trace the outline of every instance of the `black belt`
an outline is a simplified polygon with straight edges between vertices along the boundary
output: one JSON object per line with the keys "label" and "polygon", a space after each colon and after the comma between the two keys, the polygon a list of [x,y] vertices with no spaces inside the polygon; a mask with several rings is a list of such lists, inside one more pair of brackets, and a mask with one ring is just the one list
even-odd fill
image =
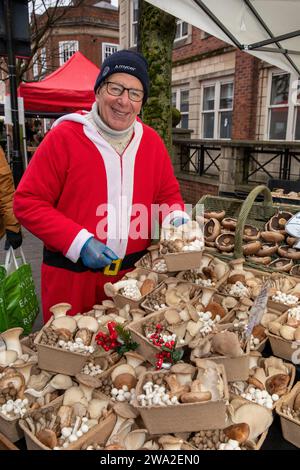
{"label": "black belt", "polygon": [[43,254],[43,263],[49,266],[66,269],[75,272],[84,272],[88,271],[97,272],[102,272],[106,269],[106,274],[113,275],[120,271],[132,268],[137,261],[147,253],[147,250],[144,250],[126,255],[119,264],[117,259],[118,268],[116,271],[115,262],[112,262],[111,267],[107,268],[100,269],[91,269],[85,266],[80,258],[76,263],[73,262],[67,258],[60,252],[55,252],[51,251],[44,247]]}

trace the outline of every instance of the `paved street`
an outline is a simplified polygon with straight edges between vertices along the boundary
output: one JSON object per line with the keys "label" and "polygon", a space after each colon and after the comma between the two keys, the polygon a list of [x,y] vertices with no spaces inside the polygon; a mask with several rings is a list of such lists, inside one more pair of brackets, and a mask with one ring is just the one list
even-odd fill
{"label": "paved street", "polygon": [[[31,264],[36,290],[39,301],[41,297],[40,294],[40,269],[42,258],[42,249],[43,245],[41,241],[35,237],[30,233],[23,228],[22,228],[24,240],[22,246],[27,262]],[[4,248],[5,236],[0,243],[0,263],[4,265],[5,257],[5,252]],[[38,330],[43,325],[41,307],[40,312],[35,322],[33,330]]]}

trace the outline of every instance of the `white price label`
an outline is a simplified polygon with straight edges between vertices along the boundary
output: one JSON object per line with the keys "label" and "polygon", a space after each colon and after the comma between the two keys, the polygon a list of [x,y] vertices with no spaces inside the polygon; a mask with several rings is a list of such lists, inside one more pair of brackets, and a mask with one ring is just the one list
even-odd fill
{"label": "white price label", "polygon": [[267,304],[268,298],[268,293],[269,287],[268,283],[265,283],[262,287],[262,288],[259,294],[255,300],[253,305],[250,310],[248,323],[246,331],[246,338],[249,338],[255,325],[259,324],[264,313]]}

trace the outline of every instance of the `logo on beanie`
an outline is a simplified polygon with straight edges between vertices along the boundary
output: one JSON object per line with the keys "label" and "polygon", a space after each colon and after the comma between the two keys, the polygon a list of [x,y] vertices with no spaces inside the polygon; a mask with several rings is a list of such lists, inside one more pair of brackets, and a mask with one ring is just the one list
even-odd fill
{"label": "logo on beanie", "polygon": [[135,72],[136,68],[131,66],[123,65],[115,65],[115,70],[121,69],[133,72],[134,70]]}
{"label": "logo on beanie", "polygon": [[102,72],[102,76],[106,76],[109,72],[110,71],[110,67],[108,66],[106,66]]}

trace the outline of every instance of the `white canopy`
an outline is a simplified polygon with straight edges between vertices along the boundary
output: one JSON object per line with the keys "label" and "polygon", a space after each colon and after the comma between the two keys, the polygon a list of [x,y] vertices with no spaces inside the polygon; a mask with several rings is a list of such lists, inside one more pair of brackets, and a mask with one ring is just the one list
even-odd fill
{"label": "white canopy", "polygon": [[198,28],[263,60],[284,70],[300,76],[300,0],[146,0],[151,4]]}

